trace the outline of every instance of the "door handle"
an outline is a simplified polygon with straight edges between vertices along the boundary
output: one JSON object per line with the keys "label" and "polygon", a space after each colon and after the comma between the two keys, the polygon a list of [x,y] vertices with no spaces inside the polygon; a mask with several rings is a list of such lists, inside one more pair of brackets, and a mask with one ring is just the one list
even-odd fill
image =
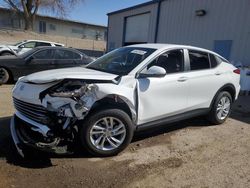
{"label": "door handle", "polygon": [[221,72],[216,72],[215,75],[221,75],[223,73]]}
{"label": "door handle", "polygon": [[179,83],[180,82],[183,82],[187,80],[189,78],[187,77],[182,77],[178,78]]}

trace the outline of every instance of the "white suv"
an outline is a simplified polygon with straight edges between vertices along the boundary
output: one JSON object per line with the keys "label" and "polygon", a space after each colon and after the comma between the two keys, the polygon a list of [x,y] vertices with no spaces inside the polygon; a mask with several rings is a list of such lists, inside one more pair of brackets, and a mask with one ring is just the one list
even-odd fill
{"label": "white suv", "polygon": [[82,147],[96,156],[109,156],[117,154],[121,151],[130,143],[135,131],[159,125],[181,120],[200,115],[206,115],[212,124],[222,124],[229,115],[232,104],[237,98],[240,90],[239,80],[240,76],[239,71],[225,59],[214,52],[199,48],[188,46],[160,44],[144,44],[130,46],[117,49],[101,57],[86,67],[81,67],[40,72],[21,78],[13,90],[13,97],[16,110],[11,122],[11,133],[18,150],[22,155],[27,145],[42,150],[60,153],[69,152],[77,137],[80,136]]}
{"label": "white suv", "polygon": [[0,56],[13,55],[19,55],[32,49],[36,47],[47,46],[55,46],[62,47],[65,45],[58,43],[46,41],[36,40],[25,40],[20,42],[19,42],[13,45],[0,45]]}

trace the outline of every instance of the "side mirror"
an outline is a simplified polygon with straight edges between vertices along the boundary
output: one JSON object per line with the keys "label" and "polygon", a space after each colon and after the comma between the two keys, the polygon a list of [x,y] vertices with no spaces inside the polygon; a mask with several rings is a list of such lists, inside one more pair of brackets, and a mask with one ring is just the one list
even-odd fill
{"label": "side mirror", "polygon": [[24,45],[21,45],[17,48],[24,48]]}
{"label": "side mirror", "polygon": [[140,78],[151,77],[164,77],[166,74],[166,70],[164,68],[157,66],[153,66],[151,67],[144,72],[140,73],[139,76]]}

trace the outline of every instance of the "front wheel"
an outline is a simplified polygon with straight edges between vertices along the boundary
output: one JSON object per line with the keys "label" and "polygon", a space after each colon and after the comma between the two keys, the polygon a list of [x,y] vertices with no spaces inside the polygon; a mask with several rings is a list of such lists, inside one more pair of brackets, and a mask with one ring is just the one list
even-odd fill
{"label": "front wheel", "polygon": [[220,124],[224,123],[230,114],[232,105],[232,97],[229,92],[225,91],[224,91],[220,93],[219,93],[214,102],[209,115],[208,118],[209,119],[211,123],[216,124]]}
{"label": "front wheel", "polygon": [[86,119],[80,131],[80,137],[83,147],[88,151],[95,156],[104,157],[117,155],[120,152],[126,148],[131,141],[133,136],[134,131],[134,127],[132,122],[128,114],[121,110],[117,109],[106,109],[108,110],[103,110],[90,115],[90,117]]}

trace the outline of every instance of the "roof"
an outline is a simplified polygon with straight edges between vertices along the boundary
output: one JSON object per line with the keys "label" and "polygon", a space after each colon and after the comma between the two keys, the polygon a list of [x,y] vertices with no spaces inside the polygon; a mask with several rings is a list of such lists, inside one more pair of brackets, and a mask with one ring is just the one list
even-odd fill
{"label": "roof", "polygon": [[151,48],[159,50],[161,49],[162,50],[167,49],[165,50],[169,49],[176,48],[186,49],[197,50],[205,52],[214,54],[224,59],[225,59],[225,58],[218,54],[214,52],[207,49],[202,48],[193,46],[186,45],[172,44],[155,43],[148,43],[146,44],[138,44],[127,46],[125,47],[130,47],[147,48]]}
{"label": "roof", "polygon": [[[87,25],[91,26],[100,27],[106,28],[108,26],[95,24],[92,23],[82,22],[75,20],[71,20],[64,18],[62,19],[50,16],[43,15],[39,14],[36,15],[39,17],[45,18],[52,19],[60,21],[69,22],[74,23]],[[6,8],[0,6],[0,10],[7,11],[13,11],[13,10]]]}
{"label": "roof", "polygon": [[163,1],[161,0],[151,0],[151,1],[144,3],[133,6],[123,9],[108,13],[107,15],[109,16],[115,14],[131,10],[142,7],[149,5],[150,5],[160,2],[158,1]]}
{"label": "roof", "polygon": [[50,41],[39,40],[35,40],[29,39],[31,40],[25,40],[22,42],[34,42],[32,41],[37,42],[42,42],[51,43],[59,45],[64,45],[64,44]]}

